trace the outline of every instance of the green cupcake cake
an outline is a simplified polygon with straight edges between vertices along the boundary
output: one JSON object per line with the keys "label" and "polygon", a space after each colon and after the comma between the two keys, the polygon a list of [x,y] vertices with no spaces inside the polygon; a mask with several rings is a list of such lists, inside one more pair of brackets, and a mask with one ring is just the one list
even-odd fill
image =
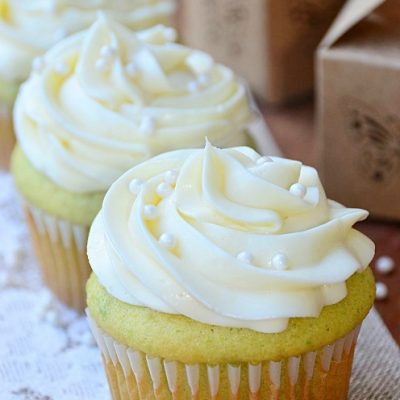
{"label": "green cupcake cake", "polygon": [[353,356],[358,332],[374,301],[375,285],[369,265],[374,253],[374,245],[368,238],[353,228],[353,224],[368,217],[367,211],[347,208],[327,199],[315,169],[287,159],[263,157],[247,146],[221,150],[207,143],[204,150],[181,150],[163,154],[141,164],[127,172],[111,186],[89,233],[88,254],[93,273],[87,285],[88,318],[102,354],[113,399],[244,399],[304,399],[339,400],[347,398]]}
{"label": "green cupcake cake", "polygon": [[86,28],[95,21],[97,13],[101,10],[109,16],[119,21],[128,27],[137,30],[147,28],[162,23],[166,24],[170,21],[174,8],[174,0],[121,0],[117,1],[109,0],[90,1],[86,0],[31,0],[27,1],[13,0],[0,0],[0,167],[8,167],[9,159],[15,141],[12,124],[12,110],[15,98],[21,83],[28,78],[32,66],[35,70],[43,65],[42,54],[59,41],[71,34]]}
{"label": "green cupcake cake", "polygon": [[136,33],[102,15],[88,30],[65,39],[45,55],[43,67],[34,73],[22,87],[15,103],[14,120],[18,143],[12,162],[12,170],[18,189],[24,198],[33,240],[47,283],[62,301],[82,311],[85,304],[84,286],[90,272],[85,251],[88,229],[95,215],[99,211],[104,194],[114,180],[131,167],[162,152],[187,147],[192,148],[204,146],[205,135],[221,146],[240,145],[248,142],[247,127],[253,117],[244,87],[231,70],[215,62],[206,54],[174,43],[175,31],[171,28],[159,26]]}

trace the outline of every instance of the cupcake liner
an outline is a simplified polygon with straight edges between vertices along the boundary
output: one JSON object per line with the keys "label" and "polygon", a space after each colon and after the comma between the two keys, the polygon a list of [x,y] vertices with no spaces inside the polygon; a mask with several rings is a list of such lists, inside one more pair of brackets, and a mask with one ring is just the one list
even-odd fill
{"label": "cupcake liner", "polygon": [[30,205],[26,204],[25,210],[35,252],[39,262],[44,280],[47,285],[52,291],[62,302],[82,313],[86,305],[86,298],[85,285],[90,275],[91,269],[87,258],[86,249],[89,227],[80,225],[73,224],[49,214]]}
{"label": "cupcake liner", "polygon": [[4,103],[0,103],[0,169],[8,169],[10,160],[11,153],[15,143],[15,137],[13,128],[12,117],[12,107],[9,105]]}
{"label": "cupcake liner", "polygon": [[88,310],[86,310],[90,326],[101,353],[113,399],[123,400],[140,399],[247,399],[259,399],[276,400],[280,399],[301,400],[313,399],[322,400],[343,400],[347,398],[354,351],[360,326],[339,340],[318,350],[276,361],[265,361],[257,363],[243,363],[210,365],[202,363],[196,364],[185,364],[181,362],[155,357],[125,346],[106,334],[96,323]]}

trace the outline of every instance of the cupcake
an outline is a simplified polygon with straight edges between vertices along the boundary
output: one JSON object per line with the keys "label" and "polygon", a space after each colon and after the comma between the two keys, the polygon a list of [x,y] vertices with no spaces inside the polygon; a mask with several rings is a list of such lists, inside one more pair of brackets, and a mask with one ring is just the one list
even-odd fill
{"label": "cupcake", "polygon": [[174,0],[123,0],[119,1],[101,0],[97,1],[79,0],[2,0],[0,4],[0,167],[7,167],[11,150],[15,141],[12,126],[12,108],[19,86],[28,77],[33,60],[33,67],[40,68],[43,60],[34,58],[40,56],[55,43],[70,34],[88,27],[96,18],[97,10],[102,9],[107,14],[129,27],[136,30],[147,28],[160,23],[168,23],[174,8]]}
{"label": "cupcake", "polygon": [[101,15],[89,30],[70,37],[58,44],[45,55],[42,68],[33,72],[28,81],[23,84],[15,103],[14,121],[18,144],[13,157],[12,170],[18,188],[24,199],[34,244],[47,284],[65,303],[83,311],[85,300],[84,287],[90,271],[85,253],[88,228],[100,208],[105,192],[116,178],[133,166],[162,152],[187,147],[203,147],[206,135],[220,146],[241,145],[248,141],[246,127],[252,117],[244,87],[229,69],[214,62],[208,55],[174,43],[175,30],[161,26],[135,33]]}
{"label": "cupcake", "polygon": [[207,143],[205,149],[181,150],[163,154],[141,164],[128,171],[111,186],[105,197],[102,208],[94,221],[89,234],[88,254],[93,273],[87,284],[89,322],[101,351],[113,399],[245,399],[346,399],[357,336],[362,322],[373,304],[375,287],[369,264],[374,254],[374,245],[368,238],[353,228],[353,224],[367,217],[367,212],[360,209],[350,209],[327,199],[315,169],[289,159],[262,157],[249,147],[239,147],[222,150]]}

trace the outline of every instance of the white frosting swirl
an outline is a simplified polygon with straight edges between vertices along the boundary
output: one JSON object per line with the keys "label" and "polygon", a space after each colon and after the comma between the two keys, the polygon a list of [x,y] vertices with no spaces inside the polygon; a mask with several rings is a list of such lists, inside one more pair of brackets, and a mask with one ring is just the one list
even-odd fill
{"label": "white frosting swirl", "polygon": [[30,79],[24,84],[16,101],[14,116],[15,128],[19,143],[34,166],[59,185],[71,191],[80,192],[106,190],[113,181],[129,168],[161,152],[177,149],[203,146],[205,136],[222,147],[243,144],[246,139],[244,131],[251,117],[245,89],[230,69],[215,63],[208,55],[172,42],[176,32],[171,28],[159,26],[137,33],[128,30],[121,25],[101,17],[89,30],[71,37],[60,43],[46,55],[43,69],[31,75]]}
{"label": "white frosting swirl", "polygon": [[24,80],[28,77],[32,61],[37,56],[42,54],[54,44],[64,37],[88,27],[95,21],[97,11],[102,10],[108,15],[135,30],[146,28],[161,23],[166,23],[173,12],[174,6],[174,0],[0,0],[0,79],[17,82]]}
{"label": "white frosting swirl", "polygon": [[207,143],[205,150],[182,150],[163,154],[130,170],[114,183],[106,195],[102,210],[96,218],[89,235],[88,252],[90,263],[100,282],[111,295],[129,304],[145,306],[161,312],[181,314],[203,323],[233,327],[243,327],[263,332],[279,332],[287,327],[288,319],[294,317],[317,317],[324,306],[340,302],[346,295],[346,280],[356,272],[364,269],[373,257],[374,245],[367,237],[352,228],[353,224],[366,218],[369,213],[360,209],[350,209],[327,199],[315,169],[284,158],[262,158],[250,148],[242,147],[220,150]]}

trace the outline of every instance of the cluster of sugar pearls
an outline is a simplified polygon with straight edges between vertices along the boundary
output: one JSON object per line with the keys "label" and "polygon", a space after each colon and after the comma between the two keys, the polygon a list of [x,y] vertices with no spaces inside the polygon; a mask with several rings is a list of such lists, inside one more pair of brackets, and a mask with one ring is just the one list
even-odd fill
{"label": "cluster of sugar pearls", "polygon": [[[62,77],[64,77],[68,76],[71,71],[70,65],[66,60],[60,59],[52,63],[52,67],[54,72],[58,75]],[[34,59],[32,63],[32,72],[35,73],[40,73],[44,70],[47,65],[46,59],[45,56],[39,56]]]}
{"label": "cluster of sugar pearls", "polygon": [[[375,265],[375,270],[380,274],[386,275],[393,271],[395,264],[394,260],[388,256],[381,256],[376,260]],[[386,284],[378,281],[376,284],[376,300],[383,300],[387,298],[389,294],[389,290]]]}
{"label": "cluster of sugar pearls", "polygon": [[209,74],[214,64],[214,62],[211,56],[205,53],[198,51],[193,51],[186,59],[186,64],[196,77],[196,79],[189,81],[187,85],[187,89],[190,93],[194,93],[198,91],[202,88],[207,86],[210,82],[210,78]]}
{"label": "cluster of sugar pearls", "polygon": [[[394,260],[388,256],[381,256],[376,260],[375,269],[379,274],[388,274],[393,271],[395,264]],[[284,254],[277,254],[272,258],[271,263],[275,269],[283,270],[287,268],[288,264],[288,260]],[[386,284],[378,281],[376,284],[376,300],[383,300],[387,298],[390,293]],[[292,194],[303,199],[307,192],[307,187],[301,183],[298,182],[291,185],[289,190]],[[251,264],[253,260],[253,256],[247,251],[241,251],[237,257],[242,261]],[[273,161],[270,157],[264,156],[255,161],[257,165],[261,165],[267,162]]]}
{"label": "cluster of sugar pearls", "polygon": [[[174,189],[178,174],[177,170],[169,170],[163,174],[163,182],[159,183],[156,189],[157,195],[161,198],[165,198],[171,195]],[[289,269],[289,260],[287,256],[280,252],[278,252],[271,257],[269,265],[272,268],[279,271],[283,271]],[[165,232],[160,235],[159,240],[161,245],[168,249],[173,249],[176,245],[177,242],[175,237],[172,233]],[[143,217],[148,220],[153,220],[157,218],[158,214],[156,205],[151,204],[146,204],[143,208]],[[302,183],[295,183],[288,189],[294,195],[303,198],[307,192],[307,188]],[[253,265],[254,261],[254,257],[248,250],[242,250],[237,254],[236,258],[241,262],[248,264]],[[140,192],[144,182],[138,178],[134,178],[129,184],[129,188],[130,192],[136,195]],[[258,166],[268,162],[274,162],[269,156],[261,156],[254,162]]]}
{"label": "cluster of sugar pearls", "polygon": [[[178,172],[175,170],[169,170],[164,173],[163,177],[163,181],[157,185],[156,191],[157,195],[161,198],[166,198],[172,194],[174,189],[178,175]],[[160,235],[159,240],[160,244],[167,249],[171,250],[175,247],[177,242],[175,236],[171,233],[165,232]],[[157,207],[153,204],[145,204],[143,208],[143,215],[146,220],[153,220],[157,218],[158,214]],[[143,186],[144,183],[141,179],[135,178],[129,183],[129,188],[130,192],[136,195],[139,193]]]}
{"label": "cluster of sugar pearls", "polygon": [[[273,255],[269,263],[270,267],[276,270],[281,271],[287,270],[289,267],[289,258],[284,254],[279,252]],[[307,192],[307,187],[301,183],[298,182],[291,185],[289,189],[290,193],[297,197],[304,198]],[[254,261],[254,257],[248,250],[242,250],[237,255],[237,259],[242,262],[252,265]],[[268,156],[261,156],[255,160],[255,164],[259,167],[267,163],[273,162],[272,158]]]}

